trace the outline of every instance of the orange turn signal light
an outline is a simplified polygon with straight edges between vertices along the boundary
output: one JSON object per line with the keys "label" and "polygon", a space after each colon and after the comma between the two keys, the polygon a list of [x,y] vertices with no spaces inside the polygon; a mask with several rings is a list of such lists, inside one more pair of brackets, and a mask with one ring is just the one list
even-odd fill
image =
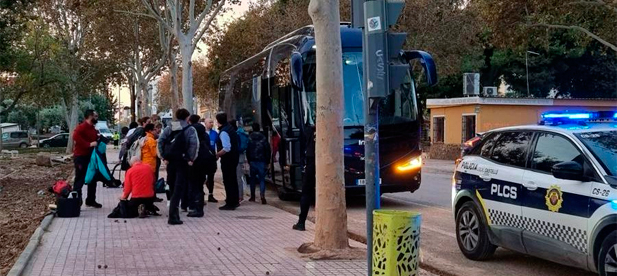
{"label": "orange turn signal light", "polygon": [[408,171],[421,168],[422,164],[422,157],[420,156],[416,156],[418,157],[413,158],[407,162],[398,166],[397,165],[397,170],[401,172]]}

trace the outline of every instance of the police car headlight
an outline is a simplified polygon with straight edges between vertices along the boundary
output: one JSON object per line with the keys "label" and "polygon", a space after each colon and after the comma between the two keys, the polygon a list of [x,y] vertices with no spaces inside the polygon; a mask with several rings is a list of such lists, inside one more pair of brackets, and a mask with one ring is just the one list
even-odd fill
{"label": "police car headlight", "polygon": [[403,172],[417,169],[421,168],[422,164],[422,157],[420,156],[416,156],[418,157],[413,158],[407,162],[396,167],[399,172]]}

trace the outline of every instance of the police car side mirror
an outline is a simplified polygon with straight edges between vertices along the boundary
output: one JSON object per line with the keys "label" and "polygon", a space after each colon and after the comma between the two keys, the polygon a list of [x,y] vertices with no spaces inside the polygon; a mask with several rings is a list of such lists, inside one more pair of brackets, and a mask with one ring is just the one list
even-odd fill
{"label": "police car side mirror", "polygon": [[577,162],[573,161],[566,161],[568,162],[563,162],[556,164],[552,167],[552,173],[555,178],[567,180],[586,181],[587,179],[584,174],[584,170],[582,165]]}

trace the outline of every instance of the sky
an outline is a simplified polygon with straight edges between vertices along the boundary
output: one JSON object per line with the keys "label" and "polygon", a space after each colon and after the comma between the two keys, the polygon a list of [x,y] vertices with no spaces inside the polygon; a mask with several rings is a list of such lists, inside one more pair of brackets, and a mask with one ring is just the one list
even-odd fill
{"label": "sky", "polygon": [[[240,5],[232,5],[232,9],[218,16],[222,17],[219,23],[220,26],[224,25],[224,24],[242,16],[249,9],[250,3],[255,2],[255,0],[242,0]],[[130,98],[129,89],[126,85],[119,88],[118,90],[118,86],[113,87],[113,93],[116,98],[120,100],[120,104],[123,106],[130,106]],[[200,41],[197,46],[202,50],[200,52],[196,49],[192,59],[197,60],[201,58],[206,56],[207,50],[204,43]],[[207,38],[207,33],[203,36]]]}

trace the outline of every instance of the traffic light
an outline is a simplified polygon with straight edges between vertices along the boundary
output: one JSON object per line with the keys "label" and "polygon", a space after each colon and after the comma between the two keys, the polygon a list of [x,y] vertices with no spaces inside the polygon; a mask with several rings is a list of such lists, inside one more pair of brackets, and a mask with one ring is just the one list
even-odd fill
{"label": "traffic light", "polygon": [[407,35],[406,33],[399,33],[393,32],[390,28],[395,25],[405,4],[404,0],[375,0],[364,2],[364,26],[365,44],[363,48],[364,54],[366,58],[365,69],[367,80],[367,92],[369,98],[382,98],[387,96],[391,90],[399,87],[403,81],[409,69],[409,64],[400,58],[400,54]]}

